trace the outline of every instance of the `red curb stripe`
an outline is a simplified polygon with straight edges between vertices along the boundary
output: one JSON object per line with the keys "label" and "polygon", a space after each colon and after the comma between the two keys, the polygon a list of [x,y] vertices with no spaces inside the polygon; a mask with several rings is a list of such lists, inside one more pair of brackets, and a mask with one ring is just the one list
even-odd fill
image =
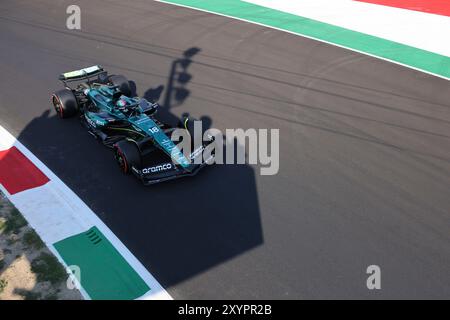
{"label": "red curb stripe", "polygon": [[356,1],[369,3],[387,6],[398,8],[411,10],[440,15],[446,16],[450,16],[450,0],[354,0]]}
{"label": "red curb stripe", "polygon": [[41,186],[50,181],[50,179],[39,169],[21,152],[15,147],[13,147],[7,150],[0,151],[0,184],[2,184],[11,195],[23,191]]}

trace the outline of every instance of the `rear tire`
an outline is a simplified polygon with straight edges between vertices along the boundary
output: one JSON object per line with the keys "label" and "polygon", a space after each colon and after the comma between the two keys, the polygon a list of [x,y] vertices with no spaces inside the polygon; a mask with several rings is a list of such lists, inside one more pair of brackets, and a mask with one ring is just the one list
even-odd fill
{"label": "rear tire", "polygon": [[130,174],[132,167],[139,168],[141,167],[141,157],[140,152],[136,144],[127,140],[123,140],[114,144],[114,148],[115,156],[117,162],[122,172],[126,174]]}
{"label": "rear tire", "polygon": [[124,95],[128,97],[131,97],[132,95],[132,91],[128,80],[125,76],[121,75],[111,75],[113,76],[109,76],[109,82],[114,86],[118,86],[119,91]]}
{"label": "rear tire", "polygon": [[73,116],[77,114],[78,110],[79,110],[78,103],[75,96],[71,90],[67,89],[63,89],[56,92],[52,95],[52,102],[56,112],[60,118],[68,118]]}

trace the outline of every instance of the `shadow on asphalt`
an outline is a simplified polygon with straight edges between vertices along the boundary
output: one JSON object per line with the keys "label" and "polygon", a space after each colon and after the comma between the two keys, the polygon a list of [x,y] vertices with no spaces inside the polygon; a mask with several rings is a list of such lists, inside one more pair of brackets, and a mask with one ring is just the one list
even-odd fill
{"label": "shadow on asphalt", "polygon": [[[206,168],[193,177],[180,179],[151,186],[145,188],[135,177],[123,175],[117,167],[111,151],[92,138],[76,118],[63,120],[56,117],[49,100],[49,109],[29,123],[18,138],[71,188],[76,192],[148,269],[165,288],[171,287],[262,244],[263,239],[254,169],[247,165],[216,165]],[[188,71],[193,58],[201,49],[191,48],[171,63],[167,83],[153,86],[145,91],[144,97],[150,100],[159,100],[161,106],[157,117],[171,124],[176,124],[181,120],[172,112],[173,108],[181,108],[190,94],[188,83],[193,77]],[[202,115],[204,131],[213,124],[213,120],[207,115]],[[131,81],[132,88],[136,91],[136,85]],[[184,115],[189,114],[187,109]]]}

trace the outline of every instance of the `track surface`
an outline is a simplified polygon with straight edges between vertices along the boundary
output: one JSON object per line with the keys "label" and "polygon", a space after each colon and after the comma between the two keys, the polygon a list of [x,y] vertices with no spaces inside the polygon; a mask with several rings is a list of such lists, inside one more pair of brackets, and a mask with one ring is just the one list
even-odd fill
{"label": "track surface", "polygon": [[[87,203],[175,298],[448,298],[450,294],[450,91],[449,82],[379,60],[285,33],[221,17],[150,1],[77,1],[82,10],[82,31],[70,31],[65,28],[65,8],[74,1],[4,1],[0,5],[0,123],[10,130]],[[160,97],[163,118],[174,121],[184,113],[203,119],[215,128],[280,128],[280,173],[275,176],[260,176],[258,166],[217,166],[203,171],[196,177],[144,188],[132,178],[119,174],[110,152],[89,136],[76,120],[58,121],[48,99],[60,85],[56,79],[59,72],[99,63],[113,72],[124,74],[135,81],[139,96]],[[374,292],[366,289],[366,267],[372,264],[380,265],[382,272],[382,290]],[[190,76],[185,84],[178,84],[172,68],[188,49],[192,61],[186,70]]]}

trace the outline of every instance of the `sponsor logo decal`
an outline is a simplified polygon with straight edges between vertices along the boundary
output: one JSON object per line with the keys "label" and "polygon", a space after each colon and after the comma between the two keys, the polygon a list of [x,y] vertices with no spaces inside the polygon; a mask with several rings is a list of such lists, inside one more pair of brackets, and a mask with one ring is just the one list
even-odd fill
{"label": "sponsor logo decal", "polygon": [[164,171],[172,169],[172,163],[166,163],[164,164],[155,166],[147,168],[142,169],[142,173],[144,174],[153,173]]}
{"label": "sponsor logo decal", "polygon": [[97,128],[97,126],[103,126],[107,123],[99,120],[94,120],[90,118],[86,115],[85,116],[86,121],[92,126],[92,127]]}
{"label": "sponsor logo decal", "polygon": [[85,114],[85,118],[88,123],[93,127],[95,128],[96,127],[96,123],[91,119],[87,116]]}

